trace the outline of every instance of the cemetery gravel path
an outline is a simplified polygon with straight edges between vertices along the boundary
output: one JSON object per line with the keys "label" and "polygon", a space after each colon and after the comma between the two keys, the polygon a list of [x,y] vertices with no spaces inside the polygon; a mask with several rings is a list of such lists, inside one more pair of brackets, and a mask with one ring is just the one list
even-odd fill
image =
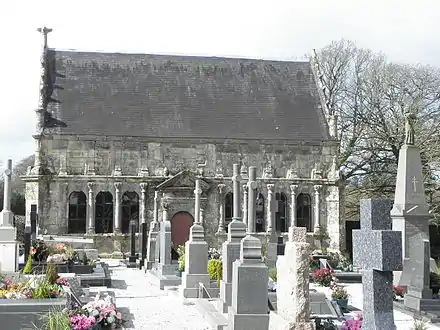
{"label": "cemetery gravel path", "polygon": [[117,309],[120,309],[123,315],[123,319],[127,321],[123,329],[173,330],[206,330],[210,329],[196,309],[193,304],[184,304],[183,299],[172,295],[168,295],[165,291],[159,289],[153,282],[152,274],[145,274],[143,270],[128,268],[120,264],[118,260],[102,260],[109,264],[109,268],[111,272],[112,284],[111,290],[115,292]]}

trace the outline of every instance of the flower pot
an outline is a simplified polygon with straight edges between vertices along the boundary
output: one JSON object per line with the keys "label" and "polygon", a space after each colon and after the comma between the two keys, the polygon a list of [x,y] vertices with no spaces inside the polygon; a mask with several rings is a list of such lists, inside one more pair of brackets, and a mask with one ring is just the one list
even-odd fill
{"label": "flower pot", "polygon": [[341,309],[342,313],[343,312],[348,310],[348,298],[344,298],[346,299],[335,299],[336,303],[338,304]]}

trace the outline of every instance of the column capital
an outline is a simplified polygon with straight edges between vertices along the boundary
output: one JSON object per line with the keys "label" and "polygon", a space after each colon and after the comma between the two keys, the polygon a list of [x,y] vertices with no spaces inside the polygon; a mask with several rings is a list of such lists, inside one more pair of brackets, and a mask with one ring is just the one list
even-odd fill
{"label": "column capital", "polygon": [[139,184],[140,188],[142,193],[145,193],[147,189],[148,185],[148,183],[143,182]]}
{"label": "column capital", "polygon": [[247,184],[243,184],[242,187],[244,192],[247,193],[248,191],[248,185]]}
{"label": "column capital", "polygon": [[93,190],[95,183],[93,182],[88,182],[87,185],[89,192],[93,192]]}
{"label": "column capital", "polygon": [[120,182],[115,182],[114,185],[116,192],[120,192],[121,186],[122,188],[122,183]]}
{"label": "column capital", "polygon": [[225,191],[226,185],[222,183],[223,184],[218,184],[218,191],[219,195],[224,195],[226,191],[226,189]]}
{"label": "column capital", "polygon": [[274,191],[274,189],[275,185],[271,183],[272,184],[267,184],[267,189],[269,193],[273,193]]}
{"label": "column capital", "polygon": [[290,190],[292,194],[296,194],[298,187],[298,185],[296,185],[292,184],[291,186],[290,184]]}
{"label": "column capital", "polygon": [[162,200],[161,205],[164,210],[168,210],[169,206],[169,203],[167,201],[163,201]]}
{"label": "column capital", "polygon": [[322,185],[314,185],[314,189],[315,193],[318,193],[319,191],[322,187]]}

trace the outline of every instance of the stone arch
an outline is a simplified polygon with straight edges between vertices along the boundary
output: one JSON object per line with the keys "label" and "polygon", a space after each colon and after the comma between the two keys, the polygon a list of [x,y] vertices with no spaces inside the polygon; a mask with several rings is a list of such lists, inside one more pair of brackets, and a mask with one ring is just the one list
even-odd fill
{"label": "stone arch", "polygon": [[288,212],[287,207],[287,197],[285,193],[283,192],[278,192],[275,194],[276,204],[275,220],[276,230],[278,232],[287,232],[288,230],[288,223],[287,216]]}
{"label": "stone arch", "polygon": [[312,232],[312,218],[311,201],[311,197],[309,194],[305,193],[300,193],[297,198],[296,213],[297,211],[297,226],[300,227],[306,227],[308,232]]}
{"label": "stone arch", "polygon": [[256,213],[255,226],[256,232],[265,232],[265,199],[262,193],[261,193],[257,191],[257,197],[255,202],[256,204]]}
{"label": "stone arch", "polygon": [[96,233],[113,233],[113,194],[109,191],[101,191],[96,195],[95,206],[95,229]]}
{"label": "stone arch", "polygon": [[68,220],[68,233],[86,233],[86,227],[87,199],[86,194],[82,191],[74,191],[69,195]]}
{"label": "stone arch", "polygon": [[126,191],[122,196],[122,201],[121,205],[122,209],[121,230],[122,233],[130,233],[130,221],[135,219],[136,225],[136,231],[140,230],[139,229],[139,196],[137,192],[133,191]]}
{"label": "stone arch", "polygon": [[181,245],[183,245],[188,241],[190,232],[190,228],[193,224],[194,220],[193,216],[188,212],[184,211],[179,211],[172,216],[171,221],[171,239],[174,247]]}

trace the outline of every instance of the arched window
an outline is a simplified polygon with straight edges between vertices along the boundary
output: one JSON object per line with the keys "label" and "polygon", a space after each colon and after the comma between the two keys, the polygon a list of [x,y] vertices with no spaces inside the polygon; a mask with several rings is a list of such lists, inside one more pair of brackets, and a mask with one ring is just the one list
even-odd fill
{"label": "arched window", "polygon": [[228,224],[232,221],[233,213],[233,194],[232,192],[228,192],[225,196],[225,228],[227,229]]}
{"label": "arched window", "polygon": [[97,194],[96,198],[95,209],[95,229],[96,233],[113,233],[113,197],[110,191],[102,191]]}
{"label": "arched window", "polygon": [[84,192],[80,191],[75,191],[70,194],[69,199],[69,203],[68,226],[68,233],[86,233],[86,211],[87,207],[86,196]]}
{"label": "arched window", "polygon": [[311,198],[309,194],[304,194],[302,193],[298,195],[297,200],[297,226],[300,227],[306,227],[308,232],[312,232],[311,210]]}
{"label": "arched window", "polygon": [[125,192],[122,197],[122,209],[121,232],[124,233],[130,233],[130,221],[135,219],[136,225],[136,232],[138,231],[139,221],[139,195],[135,192]]}
{"label": "arched window", "polygon": [[265,214],[264,200],[265,202],[264,196],[260,193],[257,192],[256,207],[256,232],[264,232],[265,230]]}
{"label": "arched window", "polygon": [[288,227],[287,214],[287,198],[285,194],[283,192],[279,193],[277,192],[275,196],[276,202],[275,215],[276,231],[279,232],[287,232]]}

